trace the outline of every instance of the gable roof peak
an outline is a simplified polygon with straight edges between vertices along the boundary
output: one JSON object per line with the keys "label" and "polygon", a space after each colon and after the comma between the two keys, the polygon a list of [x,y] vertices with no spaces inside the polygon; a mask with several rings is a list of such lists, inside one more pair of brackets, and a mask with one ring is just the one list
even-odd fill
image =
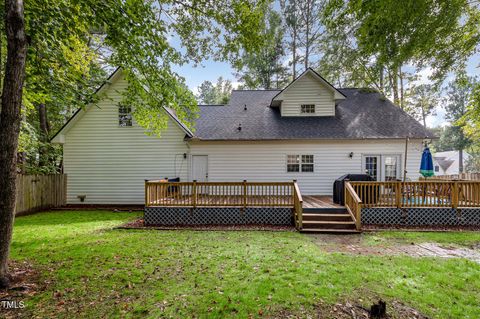
{"label": "gable roof peak", "polygon": [[344,94],[336,88],[311,67],[309,67],[291,82],[272,99],[272,102],[275,101],[281,100],[283,96],[283,93],[288,91],[294,83],[295,83],[300,79],[304,77],[309,74],[311,75],[317,80],[329,89],[334,92],[334,99],[338,100],[342,100],[346,98],[346,95]]}

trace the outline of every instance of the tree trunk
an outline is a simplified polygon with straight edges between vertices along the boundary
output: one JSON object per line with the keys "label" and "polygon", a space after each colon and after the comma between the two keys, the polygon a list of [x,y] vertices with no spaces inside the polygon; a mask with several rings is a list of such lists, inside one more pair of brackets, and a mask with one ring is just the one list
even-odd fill
{"label": "tree trunk", "polygon": [[393,93],[394,105],[395,103],[398,107],[400,103],[398,91],[398,69],[396,68],[394,68],[391,73],[391,80]]}
{"label": "tree trunk", "polygon": [[42,103],[37,106],[38,111],[40,134],[40,139],[41,143],[39,149],[39,166],[42,167],[48,164],[48,150],[46,144],[47,142],[48,144],[49,126],[47,116],[47,110],[45,104]]}
{"label": "tree trunk", "polygon": [[423,103],[423,102],[422,100],[421,108],[422,116],[423,124],[424,128],[427,128],[426,121],[426,116],[427,116],[426,114],[425,107]]}
{"label": "tree trunk", "polygon": [[13,226],[16,197],[16,167],[18,140],[21,118],[22,95],[25,72],[27,45],[23,7],[23,0],[5,0],[5,25],[7,41],[7,57],[3,90],[1,100],[0,127],[0,245],[0,288],[8,287],[9,283],[8,276],[8,259]]}
{"label": "tree trunk", "polygon": [[305,70],[307,70],[309,66],[310,42],[309,44],[310,36],[310,29],[311,25],[310,14],[311,16],[310,2],[311,1],[307,0],[307,4],[306,2],[307,8],[305,13],[306,15],[305,24],[306,29],[305,30],[305,51],[304,64]]}
{"label": "tree trunk", "polygon": [[459,172],[460,174],[464,172],[463,159],[463,149],[459,149]]}
{"label": "tree trunk", "polygon": [[384,91],[385,93],[384,76],[384,71],[383,66],[380,66],[379,75],[379,85],[383,93]]}
{"label": "tree trunk", "polygon": [[399,70],[400,88],[400,106],[402,109],[403,111],[404,107],[404,87],[403,76],[402,71],[400,66]]}
{"label": "tree trunk", "polygon": [[296,42],[297,38],[297,12],[296,1],[294,0],[293,4],[294,6],[294,21],[293,28],[292,51],[292,72],[293,80],[297,79],[296,78],[296,64],[297,58],[296,54],[297,46]]}

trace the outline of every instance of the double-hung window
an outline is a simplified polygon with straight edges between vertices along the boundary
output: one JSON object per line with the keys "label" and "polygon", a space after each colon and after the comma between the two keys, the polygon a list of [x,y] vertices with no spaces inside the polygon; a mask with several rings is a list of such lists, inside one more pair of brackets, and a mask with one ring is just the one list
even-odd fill
{"label": "double-hung window", "polygon": [[314,172],[314,155],[287,155],[287,172]]}

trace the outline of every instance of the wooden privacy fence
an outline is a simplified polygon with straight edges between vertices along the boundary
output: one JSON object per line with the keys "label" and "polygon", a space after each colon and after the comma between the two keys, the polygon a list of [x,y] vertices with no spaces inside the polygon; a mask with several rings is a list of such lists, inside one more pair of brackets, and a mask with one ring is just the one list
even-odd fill
{"label": "wooden privacy fence", "polygon": [[43,209],[62,206],[66,204],[66,188],[67,176],[63,174],[52,174],[50,175],[17,175],[17,182],[16,214],[25,213]]}
{"label": "wooden privacy fence", "polygon": [[240,207],[244,208],[249,207],[290,207],[294,210],[295,222],[301,229],[302,217],[302,198],[296,181],[290,182],[198,182],[182,182],[148,181],[145,181],[145,204],[147,207],[158,206],[181,207]]}

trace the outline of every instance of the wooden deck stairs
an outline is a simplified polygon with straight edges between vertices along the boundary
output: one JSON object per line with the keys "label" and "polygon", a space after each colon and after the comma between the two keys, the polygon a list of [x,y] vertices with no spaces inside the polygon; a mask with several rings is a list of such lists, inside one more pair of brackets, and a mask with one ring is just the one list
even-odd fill
{"label": "wooden deck stairs", "polygon": [[337,207],[333,208],[303,208],[303,225],[302,232],[315,233],[343,233],[347,234],[360,233],[356,230],[355,223],[345,207]]}

